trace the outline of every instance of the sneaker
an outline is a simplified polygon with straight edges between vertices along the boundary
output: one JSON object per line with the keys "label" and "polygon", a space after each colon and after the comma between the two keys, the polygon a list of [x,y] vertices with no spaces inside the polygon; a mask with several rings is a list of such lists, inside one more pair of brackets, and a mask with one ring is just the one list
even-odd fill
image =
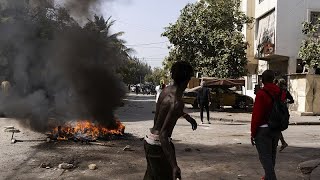
{"label": "sneaker", "polygon": [[209,122],[208,120],[208,124],[211,124],[210,120]]}
{"label": "sneaker", "polygon": [[202,125],[205,123],[203,122],[199,123]]}
{"label": "sneaker", "polygon": [[280,146],[279,152],[281,152],[289,145],[286,143],[282,145],[281,144],[281,148]]}

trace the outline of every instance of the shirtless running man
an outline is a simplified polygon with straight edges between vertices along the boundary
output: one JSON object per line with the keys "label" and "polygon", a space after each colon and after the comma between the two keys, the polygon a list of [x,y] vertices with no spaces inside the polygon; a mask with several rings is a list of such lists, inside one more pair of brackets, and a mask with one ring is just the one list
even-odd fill
{"label": "shirtless running man", "polygon": [[177,62],[172,66],[171,73],[172,79],[174,80],[174,84],[165,88],[161,93],[156,106],[156,110],[154,120],[154,126],[150,130],[150,134],[146,135],[144,145],[147,162],[147,170],[144,177],[144,180],[172,180],[181,179],[181,171],[177,164],[174,145],[171,141],[171,136],[177,121],[180,117],[184,117],[187,121],[191,123],[193,131],[197,129],[197,124],[195,120],[187,114],[183,112],[184,106],[182,99],[183,93],[187,86],[189,81],[193,75],[193,68],[187,62]]}

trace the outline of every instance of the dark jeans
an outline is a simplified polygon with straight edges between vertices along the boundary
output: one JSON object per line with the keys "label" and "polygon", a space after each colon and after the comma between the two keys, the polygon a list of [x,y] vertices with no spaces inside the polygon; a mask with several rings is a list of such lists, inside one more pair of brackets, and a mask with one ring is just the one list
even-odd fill
{"label": "dark jeans", "polygon": [[281,142],[282,145],[286,144],[286,141],[285,141],[282,133],[280,131],[280,135],[279,138]]}
{"label": "dark jeans", "polygon": [[207,114],[207,120],[209,121],[210,116],[209,115],[209,103],[200,103],[200,114],[201,122],[203,122],[203,116],[204,108],[206,110]]}
{"label": "dark jeans", "polygon": [[276,157],[277,147],[279,139],[280,133],[280,132],[271,131],[268,127],[259,127],[257,134],[255,138],[256,146],[259,156],[260,161],[264,169],[265,173],[265,180],[277,180],[274,167],[275,169]]}
{"label": "dark jeans", "polygon": [[[163,151],[161,146],[153,145],[148,144],[145,140],[144,145],[145,153],[147,161],[147,169],[144,178],[144,180],[173,180],[173,173],[172,168],[168,160]],[[174,150],[174,146],[172,142],[171,144]]]}

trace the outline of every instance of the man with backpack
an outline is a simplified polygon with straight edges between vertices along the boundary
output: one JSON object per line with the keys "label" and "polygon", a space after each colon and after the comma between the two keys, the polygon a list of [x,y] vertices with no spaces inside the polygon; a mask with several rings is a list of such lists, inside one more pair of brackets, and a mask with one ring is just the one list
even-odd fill
{"label": "man with backpack", "polygon": [[262,73],[262,82],[264,87],[258,91],[256,97],[253,109],[251,124],[251,139],[252,145],[256,145],[256,148],[258,152],[260,161],[265,171],[265,176],[261,179],[268,180],[276,180],[275,167],[277,147],[281,131],[287,128],[288,125],[289,115],[286,105],[281,102],[285,100],[281,98],[281,90],[277,85],[273,83],[275,76],[274,72],[271,70],[267,70]]}

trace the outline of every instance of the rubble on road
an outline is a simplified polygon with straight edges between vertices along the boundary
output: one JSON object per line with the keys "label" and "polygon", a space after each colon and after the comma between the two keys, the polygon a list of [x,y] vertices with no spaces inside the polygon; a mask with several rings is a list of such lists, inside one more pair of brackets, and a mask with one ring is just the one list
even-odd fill
{"label": "rubble on road", "polygon": [[88,167],[90,170],[94,170],[97,169],[97,165],[95,164],[92,164],[88,165]]}
{"label": "rubble on road", "polygon": [[58,169],[71,169],[75,166],[73,164],[63,163],[61,165],[60,163],[58,167],[60,168]]}
{"label": "rubble on road", "polygon": [[320,159],[314,159],[316,160],[311,160],[303,162],[298,165],[298,169],[302,172],[301,173],[305,174],[309,174],[316,168],[320,165]]}
{"label": "rubble on road", "polygon": [[132,146],[128,145],[124,147],[123,150],[124,151],[135,151],[130,147]]}
{"label": "rubble on road", "polygon": [[4,132],[10,132],[15,133],[19,133],[21,131],[19,129],[11,128],[9,129],[5,129]]}
{"label": "rubble on road", "polygon": [[14,129],[14,126],[5,126],[4,128],[5,130],[3,131],[7,132],[5,131],[9,129]]}
{"label": "rubble on road", "polygon": [[47,169],[51,168],[51,164],[49,163],[42,163],[40,166],[40,168],[47,168]]}

